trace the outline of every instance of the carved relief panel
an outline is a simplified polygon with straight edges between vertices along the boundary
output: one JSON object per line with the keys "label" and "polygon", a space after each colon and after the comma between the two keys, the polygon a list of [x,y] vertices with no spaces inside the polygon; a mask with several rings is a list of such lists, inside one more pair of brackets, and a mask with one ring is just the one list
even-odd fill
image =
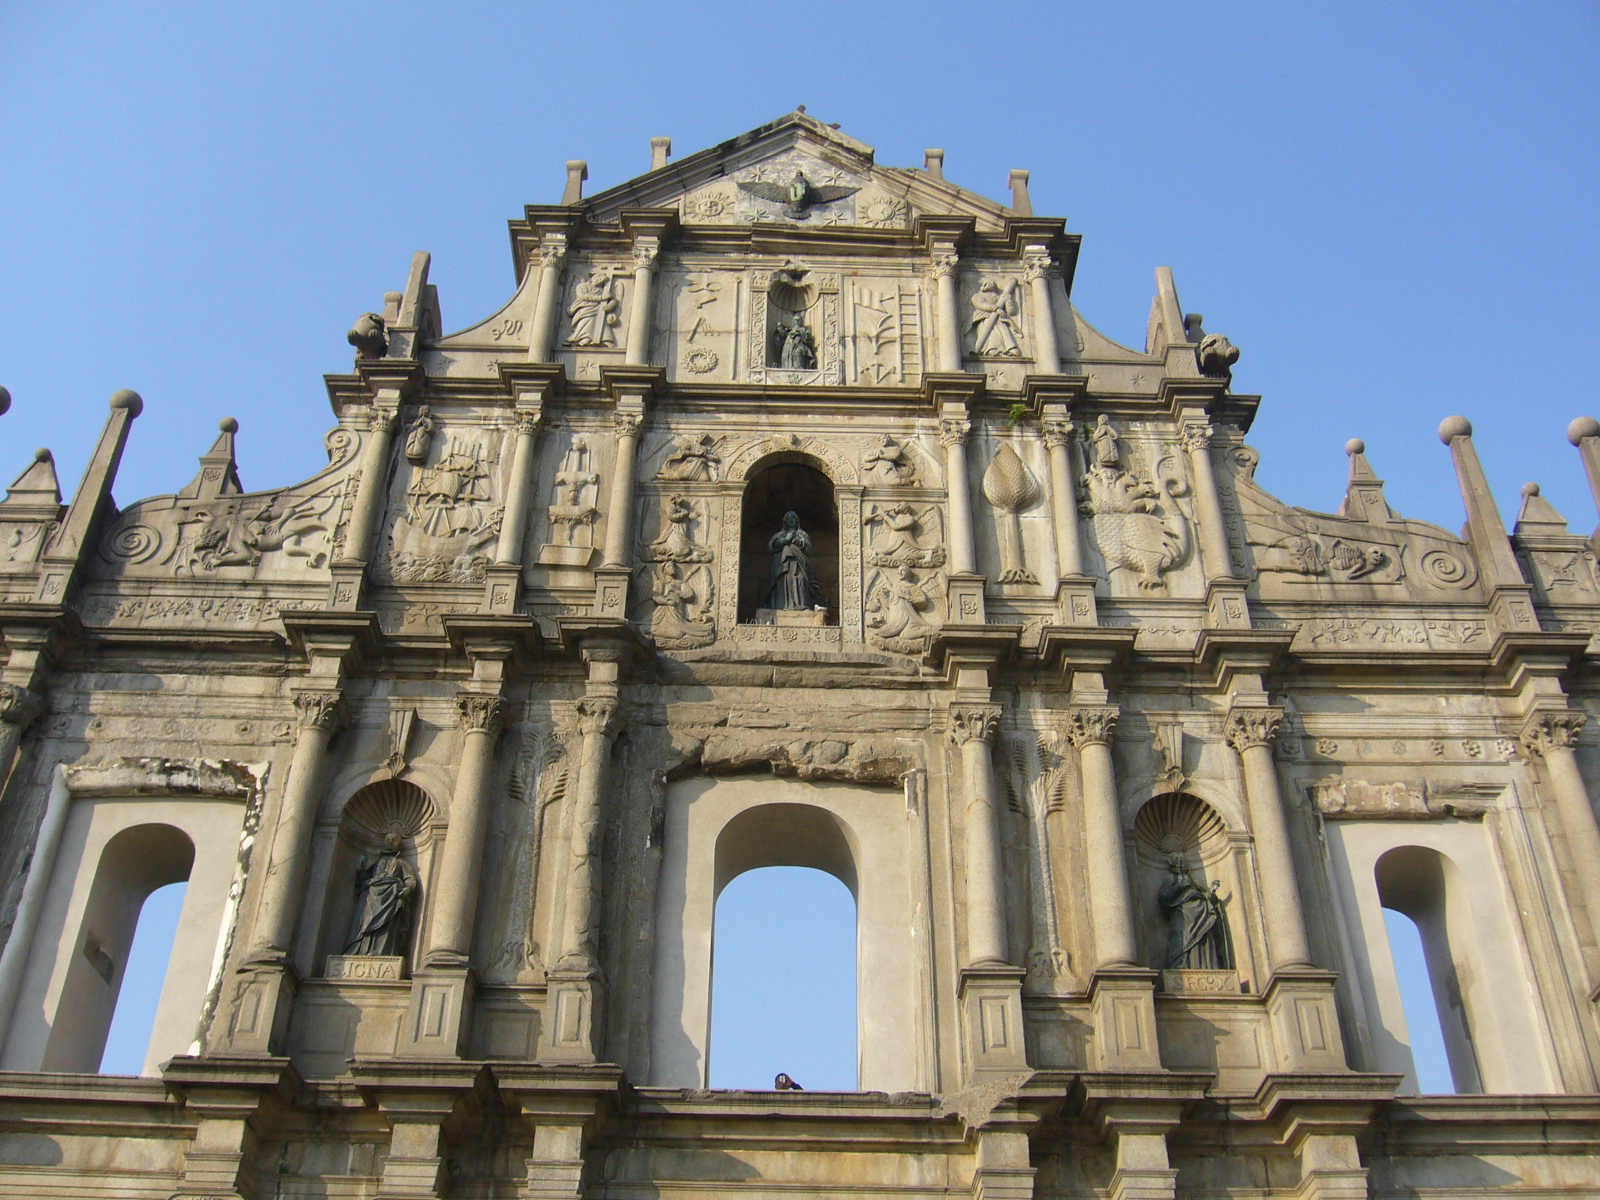
{"label": "carved relief panel", "polygon": [[665,276],[658,286],[663,293],[664,318],[661,322],[664,360],[670,376],[687,384],[699,382],[730,382],[738,378],[741,316],[748,308],[748,280],[737,272],[688,269]]}
{"label": "carved relief panel", "polygon": [[[328,435],[329,468],[303,484],[267,493],[218,492],[226,467],[207,464],[187,495],[157,497],[131,504],[110,522],[100,544],[96,573],[126,577],[285,580],[323,579],[330,560],[338,551],[360,473],[353,466],[360,440],[357,433],[340,427]],[[218,472],[216,479],[208,479],[206,472]]]}
{"label": "carved relief panel", "polygon": [[1190,483],[1182,449],[1168,432],[1141,429],[1138,422],[1121,429],[1103,413],[1078,441],[1081,457],[1078,503],[1088,568],[1107,580],[1110,596],[1126,597],[1200,594]]}
{"label": "carved relief panel", "polygon": [[510,440],[506,429],[463,421],[446,423],[433,417],[425,439],[417,436],[424,428],[415,417],[407,425],[390,487],[388,529],[374,563],[375,576],[385,582],[474,584],[483,582],[502,523],[507,463],[502,461],[502,447]]}
{"label": "carved relief panel", "polygon": [[924,325],[927,306],[918,283],[912,279],[849,279],[845,281],[844,330],[847,376],[850,382],[874,386],[916,386],[924,370],[926,339]]}

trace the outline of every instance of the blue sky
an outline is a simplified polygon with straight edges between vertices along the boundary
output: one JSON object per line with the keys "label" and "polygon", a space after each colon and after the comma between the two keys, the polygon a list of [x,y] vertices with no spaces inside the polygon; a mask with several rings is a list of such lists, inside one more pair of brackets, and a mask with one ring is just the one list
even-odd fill
{"label": "blue sky", "polygon": [[651,135],[670,135],[681,157],[805,104],[897,165],[921,165],[924,147],[943,146],[950,179],[1002,200],[1009,168],[1031,169],[1034,206],[1085,237],[1074,298],[1088,319],[1116,339],[1141,345],[1157,265],[1173,266],[1184,305],[1243,348],[1234,387],[1265,397],[1251,441],[1263,452],[1258,479],[1289,502],[1331,510],[1344,492],[1346,438],[1360,436],[1400,512],[1459,529],[1462,503],[1436,426],[1450,413],[1467,414],[1508,524],[1522,483],[1534,478],[1578,530],[1592,529],[1596,513],[1564,428],[1574,415],[1600,412],[1591,366],[1600,348],[1600,7],[1591,3],[1085,4],[830,3],[236,5],[12,2],[0,10],[0,376],[15,402],[0,422],[0,483],[20,473],[38,444],[53,447],[68,489],[76,483],[115,389],[132,386],[146,399],[116,491],[122,503],[187,484],[223,415],[239,418],[242,477],[250,488],[287,484],[316,470],[331,421],[321,375],[349,370],[348,327],[402,283],[413,251],[431,250],[447,327],[460,328],[494,311],[513,288],[505,220],[560,196],[565,159],[587,158],[594,191],[646,170]]}

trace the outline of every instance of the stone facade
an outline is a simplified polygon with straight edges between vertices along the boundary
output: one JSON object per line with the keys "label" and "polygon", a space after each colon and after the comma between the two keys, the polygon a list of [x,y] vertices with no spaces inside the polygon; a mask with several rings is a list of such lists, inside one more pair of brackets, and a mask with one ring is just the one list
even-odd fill
{"label": "stone facade", "polygon": [[[140,397],[120,391],[76,497],[65,505],[44,450],[0,501],[0,934],[0,1194],[139,1197],[852,1195],[1026,1197],[1593,1195],[1600,1191],[1600,834],[1589,792],[1600,585],[1593,548],[1532,487],[1508,536],[1461,417],[1441,426],[1467,505],[1463,536],[1394,513],[1360,443],[1350,443],[1350,491],[1337,515],[1287,507],[1257,486],[1247,434],[1259,400],[1229,388],[1237,349],[1186,314],[1162,268],[1143,350],[1111,343],[1069,301],[1080,239],[1032,212],[1023,171],[1004,207],[944,181],[942,151],[916,170],[878,166],[870,148],[799,113],[681,160],[587,199],[576,162],[561,206],[532,206],[510,225],[517,291],[489,320],[445,335],[427,258],[353,331],[354,369],[329,377],[328,467],[305,484],[250,494],[238,478],[230,420],[183,491],[116,508],[110,488]],[[739,871],[782,862],[833,871],[860,902],[860,1092],[725,1092],[705,1088],[711,907]],[[177,878],[190,886],[144,1079],[95,1076],[142,897]],[[1409,912],[1423,930],[1458,1092],[1418,1098],[1382,908]],[[807,531],[820,603],[784,609],[768,589],[769,541],[791,507]],[[1600,495],[1600,423],[1580,419],[1571,436]]]}

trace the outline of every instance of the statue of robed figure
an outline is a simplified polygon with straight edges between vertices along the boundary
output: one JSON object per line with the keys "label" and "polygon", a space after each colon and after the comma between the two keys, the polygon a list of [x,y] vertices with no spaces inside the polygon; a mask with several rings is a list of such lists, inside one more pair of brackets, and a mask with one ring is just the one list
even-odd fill
{"label": "statue of robed figure", "polygon": [[1229,970],[1234,968],[1233,948],[1225,911],[1226,898],[1220,894],[1220,880],[1207,889],[1196,884],[1181,853],[1169,856],[1170,875],[1157,898],[1169,921],[1168,949],[1165,964],[1166,969]]}
{"label": "statue of robed figure", "polygon": [[374,860],[362,855],[356,871],[357,903],[351,927],[352,933],[343,953],[356,956],[402,956],[408,948],[411,925],[411,904],[419,883],[417,871],[401,857],[402,835],[392,831],[385,839],[385,849]]}
{"label": "statue of robed figure", "polygon": [[772,555],[770,581],[765,607],[776,610],[827,609],[828,602],[809,560],[812,543],[810,536],[800,528],[798,513],[791,511],[785,514],[782,529],[769,540],[769,550]]}

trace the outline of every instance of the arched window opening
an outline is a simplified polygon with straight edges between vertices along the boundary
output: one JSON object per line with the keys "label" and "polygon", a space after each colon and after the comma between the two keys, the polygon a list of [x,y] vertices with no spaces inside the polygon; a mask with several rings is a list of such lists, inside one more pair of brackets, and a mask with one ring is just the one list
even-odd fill
{"label": "arched window opening", "polygon": [[712,1015],[709,1062],[712,1088],[770,1089],[781,1072],[808,1090],[849,1091],[858,1088],[856,904],[847,887],[833,875],[810,867],[770,867],[745,872],[724,889],[717,903],[714,928]]}
{"label": "arched window opening", "polygon": [[143,1073],[162,991],[174,950],[180,917],[188,887],[187,881],[160,886],[149,895],[138,915],[135,930],[99,1070],[100,1074],[137,1075]]}
{"label": "arched window opening", "polygon": [[[794,461],[779,460],[751,475],[743,497],[739,605],[739,622],[838,624],[839,596],[839,547],[838,514],[832,483],[824,473],[796,455]],[[792,512],[809,542],[809,550],[799,547],[815,580],[816,592],[803,607],[792,594],[801,587],[794,578],[798,565],[790,554],[788,585],[775,589],[773,538],[786,529],[786,516]]]}
{"label": "arched window opening", "polygon": [[810,1090],[855,1090],[859,1084],[857,911],[857,848],[840,820],[825,809],[805,804],[772,803],[745,810],[726,824],[718,836],[714,858],[715,907],[712,931],[712,999],[708,1045],[708,1080],[715,1087],[771,1088],[780,1071]]}
{"label": "arched window opening", "polygon": [[[1473,1037],[1469,997],[1463,982],[1474,974],[1467,965],[1462,940],[1472,929],[1466,912],[1451,912],[1466,901],[1454,864],[1432,848],[1406,846],[1389,850],[1378,859],[1375,870],[1380,904],[1384,908],[1411,1046],[1413,1069],[1405,1085],[1423,1092],[1441,1090],[1467,1094],[1484,1091]],[[1443,1079],[1427,1060],[1426,1049],[1430,1025],[1438,1028],[1453,1087],[1442,1088]],[[1388,912],[1410,919],[1420,943],[1421,964],[1403,921],[1397,922]],[[1400,925],[1399,945],[1393,932]]]}
{"label": "arched window opening", "polygon": [[[84,908],[42,1065],[44,1070],[92,1073],[102,1068],[114,1015],[130,964],[130,953],[147,899],[161,887],[188,882],[195,857],[195,845],[183,831],[166,824],[146,824],[124,829],[105,844]],[[160,1064],[147,1061],[155,1028],[165,1021],[192,1022],[198,1014],[166,1013],[161,1002],[174,971],[190,969],[196,956],[179,943],[174,920],[172,936],[165,940],[166,954],[153,947],[157,963],[156,999],[138,1051],[139,1073],[153,1074]],[[200,970],[209,968],[212,946],[199,947]],[[131,1024],[147,985],[139,983],[129,1018]],[[131,1061],[120,1046],[114,1059],[120,1066]]]}
{"label": "arched window opening", "polygon": [[1417,1092],[1421,1094],[1454,1094],[1457,1090],[1452,1079],[1443,1031],[1435,1004],[1421,931],[1411,918],[1396,910],[1385,908],[1383,913],[1409,1039]]}

